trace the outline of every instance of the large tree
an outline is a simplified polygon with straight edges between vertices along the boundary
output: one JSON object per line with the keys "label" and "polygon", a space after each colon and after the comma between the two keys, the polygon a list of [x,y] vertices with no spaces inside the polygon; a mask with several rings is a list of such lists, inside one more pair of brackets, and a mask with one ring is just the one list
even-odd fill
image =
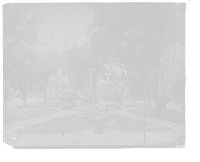
{"label": "large tree", "polygon": [[36,52],[37,38],[36,39],[37,26],[39,18],[37,14],[30,15],[26,14],[30,7],[30,6],[21,5],[17,4],[10,4],[8,5],[4,5],[3,22],[3,36],[4,42],[3,46],[4,54],[4,79],[8,82],[10,82],[13,86],[21,91],[23,95],[23,104],[26,105],[26,98],[28,90],[30,86],[34,79],[33,78],[35,70],[35,65],[34,63],[37,58],[35,56]]}
{"label": "large tree", "polygon": [[101,98],[102,96],[103,100],[110,102],[109,103],[109,106],[111,105],[110,103],[113,102],[120,104],[121,104],[121,99],[122,101],[121,94],[121,88],[118,86],[116,85],[118,84],[108,83],[102,94]]}
{"label": "large tree", "polygon": [[[157,108],[157,112],[158,116],[164,114],[174,88],[178,81],[184,80],[184,51],[185,47],[184,42],[185,14],[184,9],[184,4],[154,3],[132,3],[128,4],[100,4],[92,6],[92,8],[94,15],[94,22],[91,26],[90,34],[91,46],[105,58],[113,57],[130,72],[134,70],[138,72],[141,82],[145,88],[146,92],[150,98],[153,97]],[[95,51],[93,54],[96,55]]]}
{"label": "large tree", "polygon": [[66,74],[66,73],[70,76],[71,80],[72,86],[76,87],[76,89],[81,90],[79,89],[84,89],[84,87],[88,84],[89,80],[89,70],[88,72],[89,64],[89,60],[88,56],[89,56],[87,48],[83,47],[75,46],[73,46],[71,47],[63,53],[62,54],[60,60],[61,58],[61,64],[60,66],[64,74]]}
{"label": "large tree", "polygon": [[49,82],[49,81],[52,76],[53,75],[57,73],[58,67],[61,67],[60,62],[60,58],[58,56],[59,54],[55,52],[46,52],[46,53],[42,55],[43,54],[38,53],[37,59],[35,63],[36,71],[34,74],[34,81],[33,85],[37,87],[42,91],[44,99],[44,102],[48,101],[47,100],[46,92]]}
{"label": "large tree", "polygon": [[129,85],[128,83],[129,89],[129,93],[133,100],[133,102],[135,102],[137,98],[142,99],[148,99],[149,105],[150,107],[151,105],[151,93],[146,81],[144,77],[140,71],[132,70],[134,71],[130,72],[128,79]]}
{"label": "large tree", "polygon": [[18,45],[20,45],[26,46],[30,48],[34,46],[30,46],[32,45],[36,46],[37,33],[39,18],[40,15],[35,13],[27,12],[33,9],[34,8],[30,5],[20,4],[5,4],[3,7],[3,28],[4,44],[4,49],[11,48]]}
{"label": "large tree", "polygon": [[22,93],[23,99],[23,105],[26,106],[27,102],[27,98],[26,100],[29,91],[31,90],[31,86],[32,86],[35,80],[36,68],[34,63],[36,58],[34,56],[34,52],[30,51],[24,51],[26,50],[20,51],[18,50],[16,51],[22,53],[16,55],[16,54],[9,58],[9,59],[8,63],[4,62],[4,68],[6,68],[8,70],[5,72],[7,76],[5,78],[9,80],[15,89],[17,89]]}
{"label": "large tree", "polygon": [[[126,97],[126,84],[127,78],[126,73],[123,68],[119,64],[114,61],[113,63],[111,60],[111,62],[104,65],[104,69],[105,69],[103,73],[102,74],[99,78],[104,80],[105,81],[106,79],[106,83],[111,87],[107,87],[108,90],[111,91],[113,90],[114,91],[110,93],[112,99],[112,97],[113,97],[120,103],[122,103],[124,98]],[[115,95],[115,98],[114,96],[111,95]],[[105,93],[107,93],[106,91]]]}
{"label": "large tree", "polygon": [[79,89],[79,90],[84,89],[89,86],[89,70],[91,67],[92,71],[91,71],[93,74],[93,89],[95,92],[95,85],[97,81],[97,77],[103,72],[103,67],[101,62],[95,56],[88,45],[86,43],[85,45],[80,47],[76,46],[72,46],[72,47],[65,51],[61,57],[62,61],[61,66],[65,72],[66,71],[71,77],[71,82],[74,88]]}

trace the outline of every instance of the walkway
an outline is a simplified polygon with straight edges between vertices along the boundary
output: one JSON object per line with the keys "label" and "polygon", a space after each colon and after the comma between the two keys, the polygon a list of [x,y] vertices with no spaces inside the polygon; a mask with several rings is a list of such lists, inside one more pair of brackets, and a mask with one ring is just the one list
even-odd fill
{"label": "walkway", "polygon": [[77,113],[80,111],[78,110],[62,110],[58,112],[59,113],[54,114],[41,117],[28,120],[19,122],[12,124],[11,124],[4,126],[5,131],[7,132],[16,130],[22,128],[26,127],[40,123],[50,120],[54,119],[68,115]]}
{"label": "walkway", "polygon": [[[146,117],[146,121],[152,123],[170,127],[173,129],[170,131],[160,131],[156,132],[148,131],[146,133],[146,138],[144,142],[144,131],[128,132],[122,132],[109,129],[104,133],[100,135],[95,135],[93,130],[88,130],[78,133],[68,133],[63,137],[61,133],[48,134],[34,135],[28,134],[30,135],[23,136],[23,140],[13,141],[16,145],[38,146],[37,145],[45,146],[44,145],[48,146],[52,146],[59,145],[57,146],[68,145],[86,145],[90,144],[91,146],[94,145],[94,147],[99,144],[100,145],[140,145],[147,144],[154,145],[159,144],[157,145],[168,144],[173,143],[177,138],[185,134],[185,127],[183,124],[179,124],[154,118]],[[33,125],[44,122],[50,120],[58,118],[72,114],[80,113],[79,109],[75,109],[73,110],[62,110],[55,114],[42,117],[12,124],[5,126],[4,131],[8,134],[12,134],[15,130]],[[144,116],[129,113],[124,110],[114,110],[110,107],[108,113],[120,115],[144,121]],[[80,109],[87,108],[85,106]]]}

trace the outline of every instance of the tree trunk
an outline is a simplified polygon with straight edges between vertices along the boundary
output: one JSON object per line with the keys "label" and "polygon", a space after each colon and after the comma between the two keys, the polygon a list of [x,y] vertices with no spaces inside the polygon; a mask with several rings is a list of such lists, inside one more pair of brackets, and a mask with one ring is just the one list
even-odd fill
{"label": "tree trunk", "polygon": [[27,106],[27,93],[25,89],[22,93],[23,95],[23,106]]}
{"label": "tree trunk", "polygon": [[43,90],[44,100],[45,103],[47,101],[46,90]]}
{"label": "tree trunk", "polygon": [[148,100],[149,98],[149,107],[151,107],[151,96],[149,96]]}
{"label": "tree trunk", "polygon": [[163,47],[161,46],[164,50],[162,55],[160,59],[160,68],[161,69],[157,70],[157,74],[155,73],[157,76],[156,83],[155,85],[157,86],[156,90],[157,92],[155,93],[158,98],[157,102],[156,103],[156,113],[157,117],[163,117],[167,115],[167,106],[169,99],[169,97],[174,89],[175,84],[178,80],[180,76],[181,70],[182,72],[181,65],[182,64],[180,60],[184,60],[181,57],[181,55],[183,55],[182,49],[178,49],[182,46],[180,45],[179,47],[179,43],[175,42],[173,43],[168,40],[167,35],[163,35],[164,37],[166,36],[163,41]]}
{"label": "tree trunk", "polygon": [[126,81],[124,79],[124,83],[122,93],[122,103],[125,99],[126,101]]}

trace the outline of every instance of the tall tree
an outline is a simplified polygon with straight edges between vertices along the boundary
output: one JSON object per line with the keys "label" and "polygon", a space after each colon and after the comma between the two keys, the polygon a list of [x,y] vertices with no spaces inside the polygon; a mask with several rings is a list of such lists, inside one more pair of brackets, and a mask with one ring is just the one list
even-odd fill
{"label": "tall tree", "polygon": [[84,87],[88,82],[89,75],[88,72],[89,64],[89,60],[88,56],[89,56],[87,49],[83,47],[73,46],[72,47],[62,54],[61,59],[62,57],[62,68],[64,73],[68,73],[71,77],[72,83],[77,89],[80,89]]}
{"label": "tall tree", "polygon": [[32,7],[18,4],[4,4],[3,21],[3,38],[4,44],[3,43],[4,56],[4,76],[5,80],[11,82],[13,86],[21,91],[23,95],[23,103],[25,106],[27,102],[26,99],[27,93],[30,86],[34,79],[33,78],[35,71],[35,65],[34,63],[37,58],[35,54],[36,54],[37,39],[37,31],[39,18],[39,14],[27,14],[30,8]]}
{"label": "tall tree", "polygon": [[108,54],[105,56],[108,58],[109,54],[117,60],[120,60],[120,64],[124,64],[125,69],[130,72],[134,69],[138,72],[142,83],[151,98],[153,95],[156,105],[158,115],[164,114],[166,109],[167,104],[170,100],[169,96],[170,96],[174,88],[175,84],[178,80],[179,76],[184,76],[184,24],[185,20],[184,4],[154,3],[135,3],[127,5],[123,4],[103,4],[98,6],[93,6],[93,11],[95,16],[93,25],[90,25],[92,29],[90,33],[93,48],[100,51],[102,55]]}
{"label": "tall tree", "polygon": [[127,76],[127,72],[120,66],[118,66],[117,70],[118,71],[114,70],[119,64],[115,64],[115,65],[112,70],[109,71],[108,73],[109,73],[108,77],[110,82],[115,84],[119,86],[120,86],[121,90],[120,97],[121,98],[120,101],[123,102],[123,101],[126,97],[127,94],[126,93],[128,79]]}
{"label": "tall tree", "polygon": [[120,104],[122,99],[121,96],[121,89],[114,84],[110,83],[108,84],[107,85],[107,86],[104,90],[101,97],[106,101],[107,101],[109,102],[109,105],[111,105],[110,103],[113,102]]}
{"label": "tall tree", "polygon": [[4,49],[11,48],[18,45],[22,45],[26,46],[30,48],[34,46],[29,45],[32,45],[36,46],[36,39],[37,35],[36,34],[38,27],[39,17],[40,15],[35,13],[27,12],[33,9],[33,7],[29,5],[27,6],[24,4],[5,4],[3,7],[3,27],[4,45]]}
{"label": "tall tree", "polygon": [[48,52],[42,55],[41,56],[38,52],[38,56],[37,59],[35,63],[36,70],[35,75],[34,85],[40,89],[43,93],[44,101],[45,103],[47,100],[46,91],[48,86],[49,80],[52,76],[54,74],[55,74],[58,69],[61,65],[60,64],[60,58],[58,58],[58,54],[54,52]]}
{"label": "tall tree", "polygon": [[[9,59],[9,63],[8,64],[4,62],[7,65],[5,66],[11,65],[6,69],[12,69],[8,71],[7,70],[7,75],[6,80],[7,78],[16,89],[20,90],[23,96],[23,105],[26,106],[27,102],[27,95],[28,93],[31,89],[31,84],[32,86],[35,79],[35,65],[34,63],[36,58],[35,58],[33,53],[29,51],[24,51],[23,49],[22,53],[27,53],[25,54],[17,55],[13,55],[12,58]],[[19,51],[20,50],[16,51],[19,52]]]}
{"label": "tall tree", "polygon": [[[144,96],[146,100],[147,98],[149,102],[149,106],[151,106],[151,93],[147,84],[146,80],[144,78],[143,74],[139,71],[133,70],[130,74],[128,79],[129,83],[129,92],[132,98],[133,98],[133,102],[135,102],[137,98],[144,99]],[[145,87],[145,91],[144,89]]]}
{"label": "tall tree", "polygon": [[93,78],[93,89],[95,89],[95,84],[97,80],[98,75],[102,73],[103,69],[102,63],[96,58],[88,45],[87,45],[80,47],[76,46],[72,46],[70,49],[63,53],[62,59],[63,64],[62,65],[63,69],[67,71],[71,76],[72,79],[71,80],[73,86],[78,89],[84,89],[89,86],[89,68],[92,68]]}

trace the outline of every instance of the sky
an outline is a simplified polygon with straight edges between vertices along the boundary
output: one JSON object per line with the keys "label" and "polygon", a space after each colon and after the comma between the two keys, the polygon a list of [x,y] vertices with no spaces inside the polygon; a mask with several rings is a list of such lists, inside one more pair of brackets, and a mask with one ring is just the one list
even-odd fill
{"label": "sky", "polygon": [[[93,21],[93,16],[91,12],[88,12],[88,6],[84,5],[68,5],[70,4],[65,5],[61,4],[63,5],[45,5],[39,6],[32,11],[29,11],[29,15],[33,14],[40,12],[41,14],[41,20],[39,30],[39,40],[44,43],[39,43],[38,46],[40,52],[54,51],[57,52],[64,52],[69,48],[74,45],[76,46],[80,46],[88,43],[89,41],[85,34],[85,31]],[[120,72],[120,71],[119,67],[115,66],[110,67],[112,66],[107,65],[108,71],[111,71]]]}
{"label": "sky", "polygon": [[85,31],[92,22],[93,18],[91,12],[88,12],[88,8],[86,5],[64,4],[36,4],[32,9],[27,11],[26,13],[26,17],[28,18],[35,15],[39,13],[40,15],[40,20],[38,32],[38,39],[41,43],[38,43],[38,50],[41,52],[53,51],[54,52],[64,52],[70,47],[74,45],[76,46],[80,46],[86,43],[88,43],[88,40],[85,34]]}

